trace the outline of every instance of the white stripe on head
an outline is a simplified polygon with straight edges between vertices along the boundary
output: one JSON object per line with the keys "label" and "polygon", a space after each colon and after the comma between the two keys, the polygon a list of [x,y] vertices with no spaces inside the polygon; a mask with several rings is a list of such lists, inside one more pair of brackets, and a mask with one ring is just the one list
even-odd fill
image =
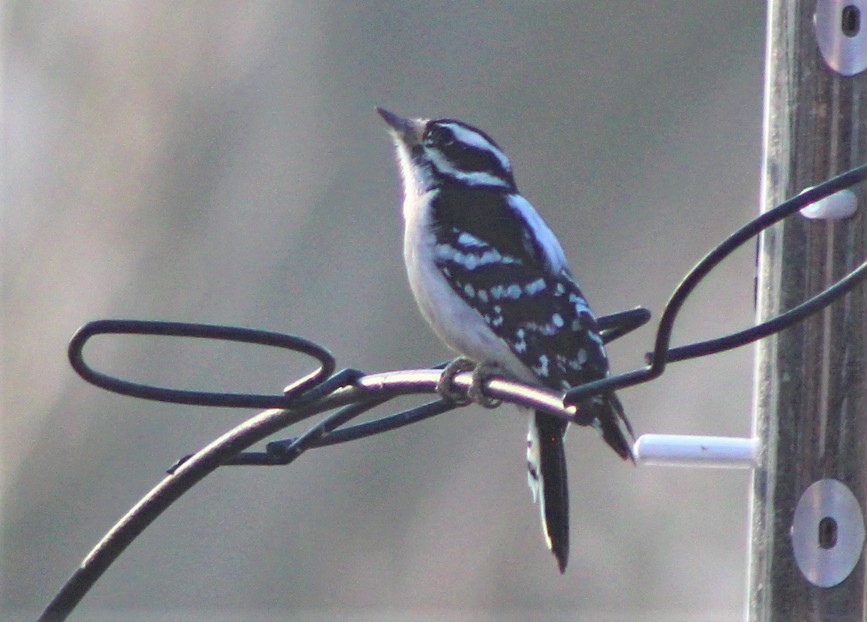
{"label": "white stripe on head", "polygon": [[461,124],[452,122],[448,122],[440,124],[452,131],[456,141],[490,152],[498,159],[502,167],[507,171],[511,171],[511,164],[507,156],[494,144],[484,136],[478,132],[472,130]]}
{"label": "white stripe on head", "polygon": [[427,155],[434,167],[442,174],[464,182],[472,186],[495,186],[505,188],[511,188],[509,182],[500,177],[482,171],[468,172],[456,169],[451,161],[444,157],[437,150],[428,150]]}

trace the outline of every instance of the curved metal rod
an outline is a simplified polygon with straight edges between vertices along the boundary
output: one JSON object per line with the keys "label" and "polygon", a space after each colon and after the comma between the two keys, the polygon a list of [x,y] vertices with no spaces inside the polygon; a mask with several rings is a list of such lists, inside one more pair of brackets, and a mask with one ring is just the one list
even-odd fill
{"label": "curved metal rod", "polygon": [[[193,323],[133,320],[96,320],[88,323],[78,329],[71,339],[68,349],[69,360],[75,371],[88,382],[109,391],[133,397],[180,404],[223,407],[266,408],[287,408],[303,393],[322,383],[333,374],[336,364],[333,355],[320,345],[299,337],[263,330]],[[153,335],[196,338],[256,344],[285,349],[307,355],[319,361],[319,368],[287,387],[283,395],[274,395],[207,392],[166,388],[126,381],[95,370],[84,361],[83,349],[88,340],[99,334]]]}
{"label": "curved metal rod", "polygon": [[[658,368],[661,374],[667,360],[671,334],[675,319],[686,299],[702,279],[723,260],[743,244],[766,229],[807,206],[823,198],[863,181],[867,176],[867,165],[862,165],[807,190],[762,214],[736,231],[704,257],[684,278],[673,293],[660,320],[660,327],[652,357],[651,367]],[[802,310],[802,317],[819,310],[819,306],[811,306]],[[826,301],[829,303],[845,292],[837,291]],[[779,318],[773,318],[753,328],[759,329],[765,324],[773,323]],[[745,343],[735,343],[730,347],[736,347]],[[854,272],[846,277],[853,276]]]}
{"label": "curved metal rod", "polygon": [[[867,165],[862,165],[807,190],[762,214],[733,233],[695,265],[676,288],[665,307],[657,331],[654,350],[650,355],[650,364],[646,367],[578,386],[567,392],[565,402],[573,405],[583,397],[647,382],[661,376],[667,363],[715,353],[742,346],[779,331],[830,304],[867,277],[867,261],[841,280],[814,298],[783,314],[746,330],[724,337],[701,342],[671,350],[670,343],[675,320],[685,301],[702,279],[725,258],[747,241],[766,229],[808,205],[867,179]],[[669,357],[672,352],[676,352],[676,358]]]}
{"label": "curved metal rod", "polygon": [[66,618],[100,577],[134,539],[148,527],[161,513],[198,482],[217,468],[225,461],[252,444],[312,414],[313,407],[299,411],[279,410],[269,410],[259,414],[221,436],[179,465],[176,470],[165,478],[144,497],[123,517],[112,528],[92,550],[52,600],[39,618],[39,622],[60,622]]}
{"label": "curved metal rod", "polygon": [[666,357],[668,362],[675,362],[720,352],[753,342],[782,330],[798,322],[807,316],[820,310],[847,293],[867,278],[867,261],[845,277],[821,293],[774,318],[758,325],[726,336],[670,349]]}
{"label": "curved metal rod", "polygon": [[[349,442],[401,428],[450,411],[459,407],[456,403],[439,399],[387,416],[371,421],[331,431],[327,434],[311,441],[308,448],[321,447]],[[283,465],[281,456],[285,448],[296,442],[301,437],[291,437],[268,443],[264,453],[247,452],[237,455],[237,461],[226,462],[226,465],[244,465],[248,464],[265,465]]]}
{"label": "curved metal rod", "polygon": [[[354,387],[341,389],[320,400],[303,403],[292,409],[271,409],[258,414],[222,435],[180,464],[118,521],[92,550],[45,609],[37,622],[63,622],[95,583],[136,537],[141,533],[164,511],[198,482],[246,448],[287,427],[317,414],[345,405],[349,405],[297,440],[287,453],[294,459],[331,428],[339,426],[364,411],[358,403],[383,403],[399,395],[433,393],[441,374],[436,369],[385,373],[366,376]],[[551,391],[529,387],[505,380],[492,379],[487,386],[493,396],[526,406],[543,409],[567,420],[574,414],[574,409],[564,407],[559,395]],[[455,383],[466,388],[473,381],[470,373],[462,373],[455,378]]]}

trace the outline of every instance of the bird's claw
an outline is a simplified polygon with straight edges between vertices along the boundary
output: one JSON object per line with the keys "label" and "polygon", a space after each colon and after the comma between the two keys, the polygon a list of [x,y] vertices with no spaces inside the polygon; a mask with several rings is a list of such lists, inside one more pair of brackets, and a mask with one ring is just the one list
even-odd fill
{"label": "bird's claw", "polygon": [[467,358],[459,357],[449,363],[444,369],[437,383],[436,388],[437,393],[444,399],[453,402],[458,405],[463,406],[471,403],[472,399],[468,392],[466,393],[454,386],[454,379],[458,374],[476,369],[475,363]]}
{"label": "bird's claw", "polygon": [[[469,359],[461,357],[449,363],[444,369],[436,386],[436,390],[443,398],[462,406],[475,402],[486,408],[497,408],[503,401],[491,397],[484,392],[484,383],[495,375],[503,376],[507,374],[501,366],[493,362],[484,362],[478,365]],[[472,370],[472,381],[466,392],[454,387],[454,379],[458,374]]]}
{"label": "bird's claw", "polygon": [[476,366],[473,371],[471,384],[467,392],[467,394],[471,399],[485,408],[492,409],[501,405],[502,400],[491,397],[485,393],[483,387],[484,383],[493,376],[497,375],[501,376],[506,375],[505,370],[498,364],[494,362],[484,362]]}

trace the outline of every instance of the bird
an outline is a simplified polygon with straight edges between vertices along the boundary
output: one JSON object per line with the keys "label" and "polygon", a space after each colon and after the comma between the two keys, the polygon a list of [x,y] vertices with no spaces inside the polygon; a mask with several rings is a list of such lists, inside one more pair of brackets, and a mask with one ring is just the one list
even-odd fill
{"label": "bird", "polygon": [[[395,148],[403,185],[404,257],[409,284],[422,315],[443,342],[461,355],[451,373],[467,370],[467,362],[476,368],[497,371],[527,384],[562,391],[610,375],[609,364],[597,321],[570,268],[560,242],[529,201],[519,193],[509,157],[487,133],[464,122],[448,118],[404,118],[381,107],[376,110],[386,123]],[[526,409],[530,417],[527,444],[528,484],[540,507],[544,539],[557,560],[560,573],[565,573],[569,552],[569,500],[564,436],[569,422],[542,411]],[[574,420],[579,425],[592,426],[620,458],[634,463],[631,440],[635,437],[620,400],[613,391],[580,400]],[[474,374],[477,395],[479,378]]]}

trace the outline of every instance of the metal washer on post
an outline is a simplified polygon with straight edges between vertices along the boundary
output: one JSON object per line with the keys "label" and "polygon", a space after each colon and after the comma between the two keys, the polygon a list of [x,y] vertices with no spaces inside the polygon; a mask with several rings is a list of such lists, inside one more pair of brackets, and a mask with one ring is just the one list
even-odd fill
{"label": "metal washer on post", "polygon": [[865,537],[864,517],[858,500],[846,485],[834,479],[822,479],[811,484],[801,496],[795,509],[791,530],[791,537],[796,561],[804,577],[813,584],[820,587],[832,587],[844,581],[856,566],[862,554]]}
{"label": "metal washer on post", "polygon": [[827,65],[836,72],[845,76],[853,76],[867,69],[867,26],[864,22],[867,18],[867,0],[818,0],[814,17],[814,22],[819,49]]}

